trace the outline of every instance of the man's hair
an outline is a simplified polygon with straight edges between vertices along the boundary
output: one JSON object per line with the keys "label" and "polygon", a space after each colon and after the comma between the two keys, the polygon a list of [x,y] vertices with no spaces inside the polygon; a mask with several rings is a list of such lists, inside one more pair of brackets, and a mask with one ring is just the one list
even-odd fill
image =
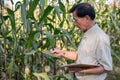
{"label": "man's hair", "polygon": [[94,20],[95,16],[95,11],[93,7],[94,6],[92,6],[88,3],[82,3],[75,5],[70,9],[70,13],[73,13],[75,10],[78,17],[83,17],[87,15],[93,20]]}

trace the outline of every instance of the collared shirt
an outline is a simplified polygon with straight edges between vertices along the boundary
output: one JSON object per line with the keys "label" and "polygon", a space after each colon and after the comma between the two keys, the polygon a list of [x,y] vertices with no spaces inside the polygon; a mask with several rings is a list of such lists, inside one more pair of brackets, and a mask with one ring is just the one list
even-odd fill
{"label": "collared shirt", "polygon": [[[108,36],[96,23],[94,26],[90,28],[87,32],[84,33],[78,48],[78,56],[76,62],[76,64],[84,64],[97,65],[101,65],[103,66],[105,70],[110,70],[108,71],[112,70],[112,60],[110,46],[110,41]],[[80,73],[76,73],[76,76],[78,80],[103,80],[107,77],[106,76],[107,73],[92,75],[94,74],[85,75]]]}

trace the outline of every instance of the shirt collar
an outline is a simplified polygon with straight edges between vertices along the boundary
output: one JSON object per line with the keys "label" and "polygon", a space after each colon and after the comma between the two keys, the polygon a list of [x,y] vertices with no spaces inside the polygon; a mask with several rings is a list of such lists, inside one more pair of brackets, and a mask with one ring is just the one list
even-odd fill
{"label": "shirt collar", "polygon": [[92,33],[93,31],[94,33],[94,31],[97,27],[99,25],[96,24],[93,26],[82,35],[85,37],[86,37]]}

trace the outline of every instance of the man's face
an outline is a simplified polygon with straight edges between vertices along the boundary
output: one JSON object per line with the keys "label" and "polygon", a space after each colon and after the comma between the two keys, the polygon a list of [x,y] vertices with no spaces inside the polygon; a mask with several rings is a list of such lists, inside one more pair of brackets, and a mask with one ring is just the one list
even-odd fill
{"label": "man's face", "polygon": [[74,11],[73,14],[73,18],[75,21],[74,20],[74,25],[78,27],[81,31],[85,32],[87,29],[87,21],[86,17],[81,18],[77,16],[76,11]]}

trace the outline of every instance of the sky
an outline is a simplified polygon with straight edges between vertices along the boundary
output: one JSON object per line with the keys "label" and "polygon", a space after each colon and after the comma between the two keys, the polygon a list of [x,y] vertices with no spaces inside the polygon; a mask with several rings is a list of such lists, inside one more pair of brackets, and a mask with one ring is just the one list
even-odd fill
{"label": "sky", "polygon": [[[22,0],[13,0],[14,4],[18,1],[24,1]],[[9,3],[10,4],[11,4],[10,0],[4,0],[4,1]],[[114,0],[107,0],[108,3]],[[70,0],[72,2],[75,0]],[[100,0],[95,0],[98,1]]]}
{"label": "sky", "polygon": [[4,0],[4,4],[10,4],[8,5],[12,8],[13,6],[13,10],[14,9],[16,2],[20,1],[24,1],[22,0],[13,0],[14,4],[12,6],[11,0]]}
{"label": "sky", "polygon": [[[5,5],[6,3],[10,5],[11,8],[12,6],[14,10],[14,8],[16,3],[16,2],[20,1],[24,1],[22,0],[13,0],[14,3],[13,6],[12,5],[11,1],[9,0],[4,0]],[[108,4],[112,1],[114,0],[107,0],[106,3]],[[75,1],[73,0],[69,0],[73,3]],[[100,0],[96,0],[96,2],[98,1]]]}

